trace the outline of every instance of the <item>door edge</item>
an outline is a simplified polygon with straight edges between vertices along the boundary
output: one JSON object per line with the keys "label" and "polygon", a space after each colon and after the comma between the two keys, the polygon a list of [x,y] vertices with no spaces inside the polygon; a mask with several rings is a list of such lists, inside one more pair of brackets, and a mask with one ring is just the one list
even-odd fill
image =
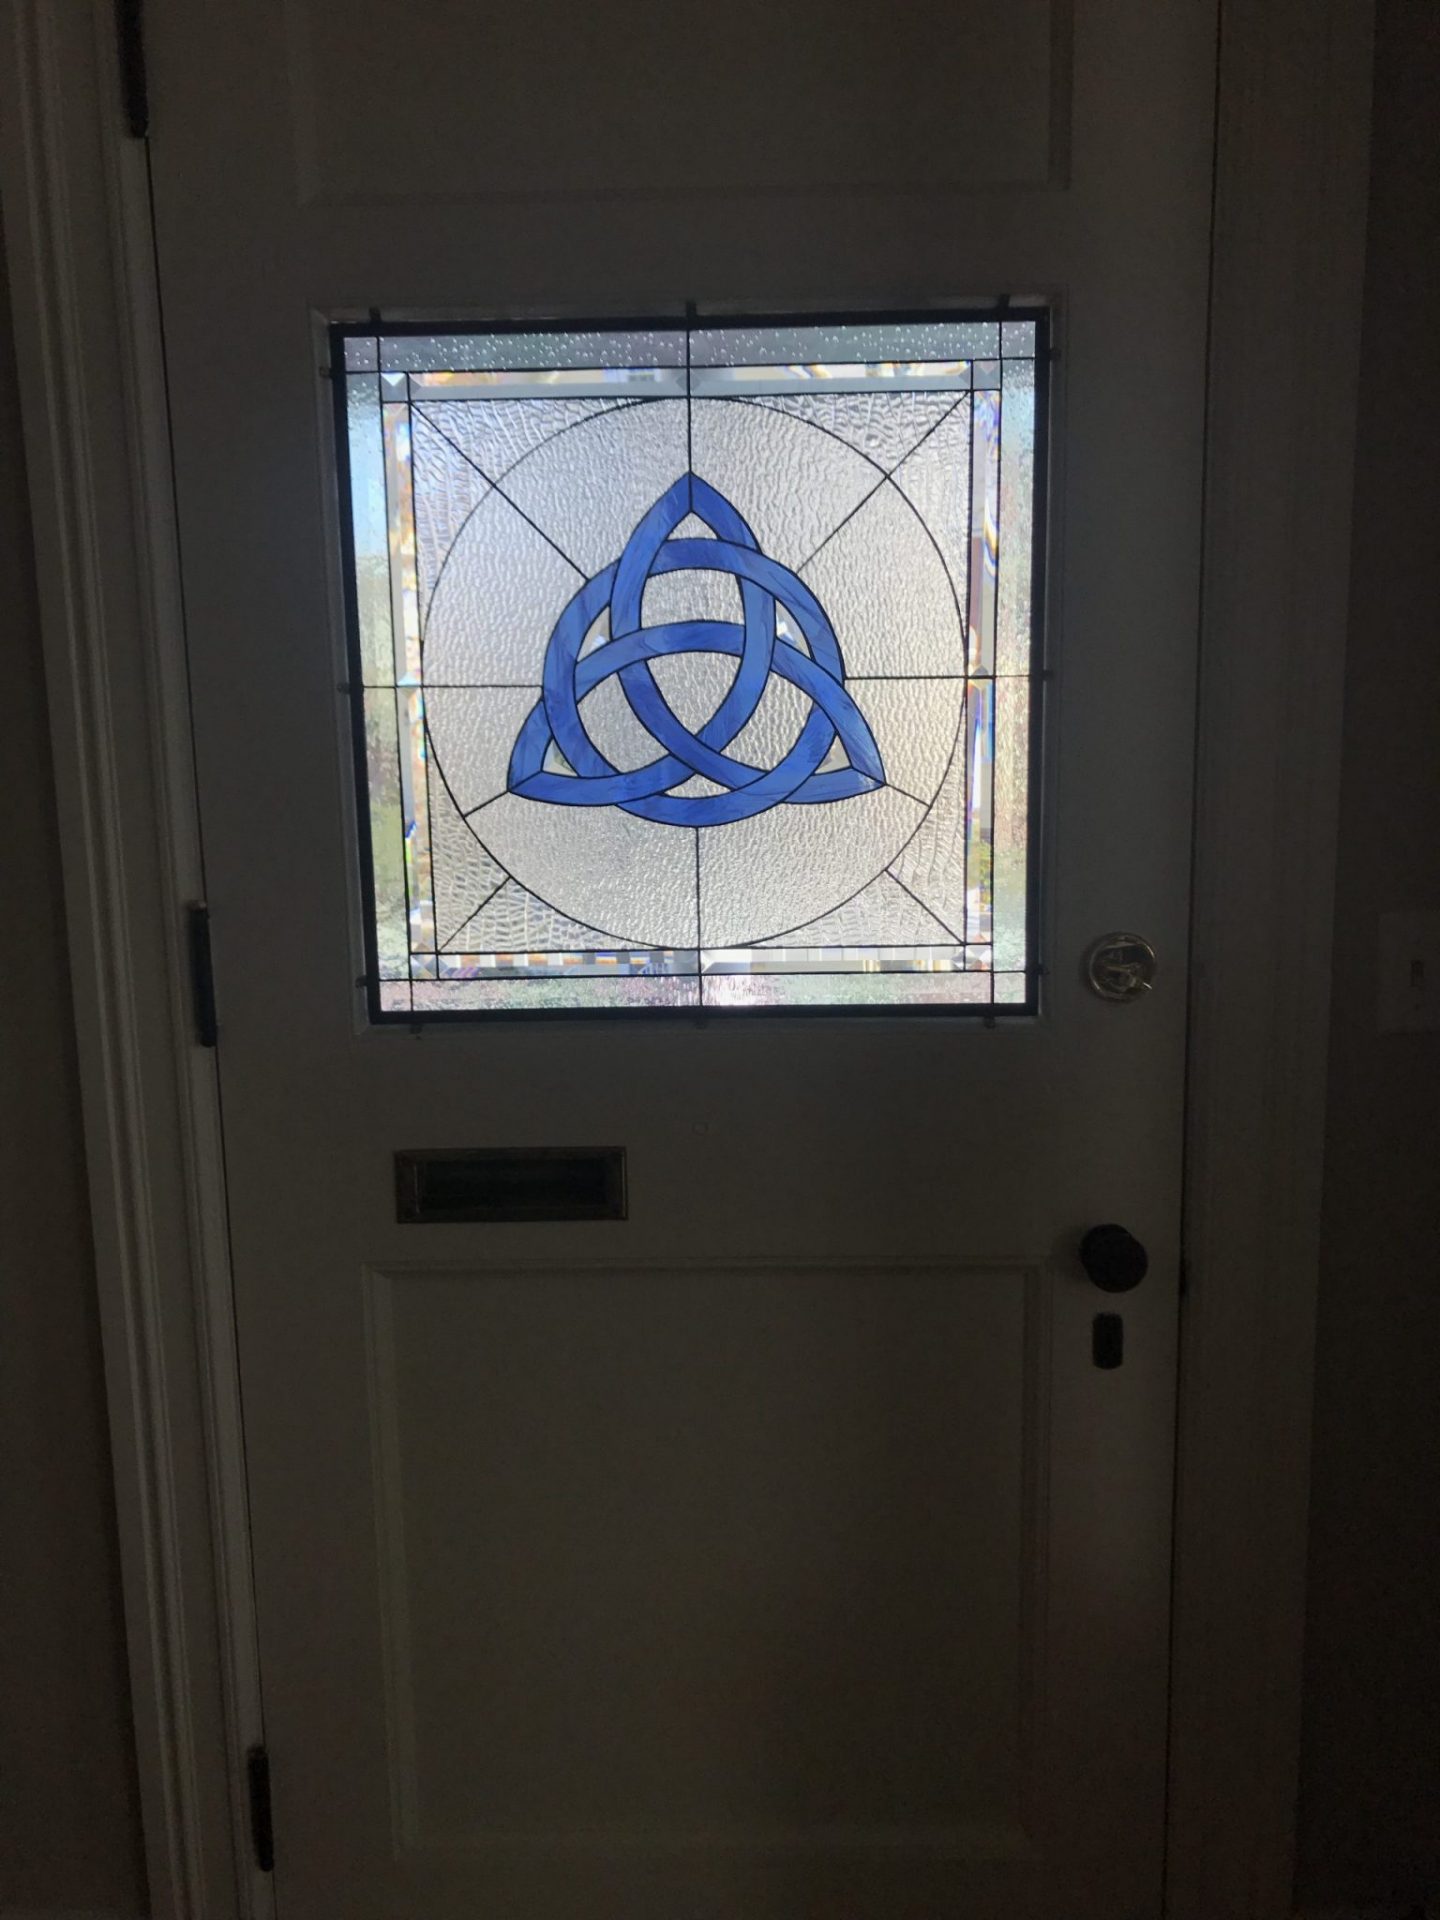
{"label": "door edge", "polygon": [[1369,160],[1372,0],[1221,0],[1218,56],[1183,1223],[1184,1264],[1174,1546],[1166,1913],[1170,1920],[1279,1920],[1291,1911],[1299,1762],[1312,1391],[1351,518]]}

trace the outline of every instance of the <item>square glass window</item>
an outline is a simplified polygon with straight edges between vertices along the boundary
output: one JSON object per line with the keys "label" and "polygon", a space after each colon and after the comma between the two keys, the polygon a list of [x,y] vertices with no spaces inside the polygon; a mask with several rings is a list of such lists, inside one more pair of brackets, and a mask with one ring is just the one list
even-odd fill
{"label": "square glass window", "polygon": [[1032,611],[1040,568],[1037,458],[1044,446],[1045,313],[1006,314],[530,330],[334,329],[371,1015],[378,1020],[617,1010],[1021,1012],[1034,1007]]}

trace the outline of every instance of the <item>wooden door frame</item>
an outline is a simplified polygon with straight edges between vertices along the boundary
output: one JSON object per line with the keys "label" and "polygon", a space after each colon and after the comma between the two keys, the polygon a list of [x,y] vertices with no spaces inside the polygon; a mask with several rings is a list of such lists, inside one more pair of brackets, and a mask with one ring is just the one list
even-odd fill
{"label": "wooden door frame", "polygon": [[[1168,1920],[1276,1920],[1290,1912],[1301,1690],[1310,1422],[1348,560],[1367,186],[1372,0],[1220,0],[1170,1746]],[[258,1920],[272,1910],[269,1883],[251,1865],[245,1824],[245,1750],[264,1737],[249,1568],[215,1057],[194,1043],[185,952],[185,905],[202,897],[144,141],[128,136],[109,0],[2,0],[0,166],[22,386],[64,871],[136,1734],[153,1920]]]}

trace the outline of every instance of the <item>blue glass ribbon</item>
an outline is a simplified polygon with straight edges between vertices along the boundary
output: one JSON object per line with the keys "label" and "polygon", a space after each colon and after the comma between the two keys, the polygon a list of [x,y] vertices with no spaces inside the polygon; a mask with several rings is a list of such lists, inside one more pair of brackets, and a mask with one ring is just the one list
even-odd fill
{"label": "blue glass ribbon", "polygon": [[[507,785],[523,797],[571,806],[614,806],[648,820],[689,827],[718,824],[753,816],[783,802],[827,803],[879,788],[886,781],[881,756],[868,723],[845,688],[843,661],[831,624],[815,596],[791,571],[764,555],[743,517],[716,489],[692,474],[680,478],[643,516],[618,559],[585,582],[561,614],[547,646],[540,699],[522,724],[511,755]],[[645,586],[652,577],[682,570],[721,572],[737,579],[743,622],[695,619],[645,626],[641,615]],[[686,727],[666,700],[649,662],[684,653],[739,658],[738,668],[717,710],[697,733]],[[726,752],[758,708],[773,674],[805,693],[812,708],[792,747],[772,769],[759,768]],[[641,768],[620,772],[594,744],[578,711],[584,697],[615,676],[637,721],[662,751]],[[675,529],[692,512],[713,530],[715,539],[672,539]],[[582,658],[584,639],[608,605],[611,638]],[[681,798],[671,791],[699,774],[725,791]],[[808,653],[775,630],[778,603],[805,640]],[[819,772],[838,737],[850,765]],[[552,773],[543,765],[553,743],[574,773]]]}

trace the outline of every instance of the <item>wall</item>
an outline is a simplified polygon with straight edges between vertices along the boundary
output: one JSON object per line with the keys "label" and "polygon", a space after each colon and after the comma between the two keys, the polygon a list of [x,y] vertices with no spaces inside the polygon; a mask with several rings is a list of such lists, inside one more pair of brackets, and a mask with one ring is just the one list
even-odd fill
{"label": "wall", "polygon": [[1314,1904],[1440,1897],[1440,1034],[1379,1036],[1375,1016],[1376,915],[1385,909],[1440,908],[1440,9],[1433,0],[1380,0],[1338,888],[1314,1448],[1299,1889]]}
{"label": "wall", "polygon": [[5,810],[0,842],[0,900],[5,904],[7,968],[0,1008],[0,1599],[0,1910],[51,1907],[140,1913],[144,1900],[110,1473],[57,862],[58,851],[7,292],[0,250],[0,766]]}

